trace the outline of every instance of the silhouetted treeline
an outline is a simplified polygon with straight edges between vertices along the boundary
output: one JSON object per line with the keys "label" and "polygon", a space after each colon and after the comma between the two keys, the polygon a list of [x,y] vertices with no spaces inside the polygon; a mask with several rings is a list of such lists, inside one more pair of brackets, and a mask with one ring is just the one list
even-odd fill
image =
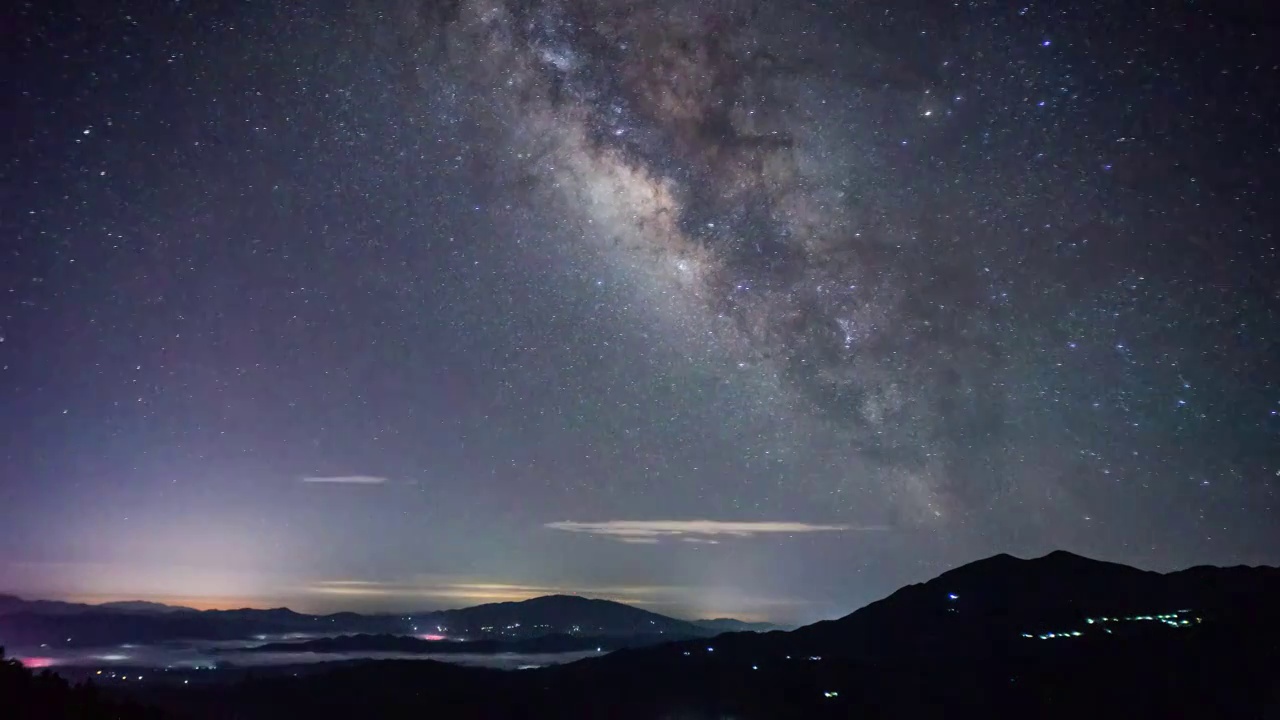
{"label": "silhouetted treeline", "polygon": [[122,699],[105,697],[98,687],[89,682],[74,684],[47,670],[37,673],[18,662],[5,656],[4,648],[0,647],[0,718],[7,720],[157,720],[163,716],[159,711]]}

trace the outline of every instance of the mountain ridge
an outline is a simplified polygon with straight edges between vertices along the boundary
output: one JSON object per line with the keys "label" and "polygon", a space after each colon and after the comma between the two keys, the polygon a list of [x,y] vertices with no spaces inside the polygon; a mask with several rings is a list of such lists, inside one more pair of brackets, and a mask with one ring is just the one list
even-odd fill
{"label": "mountain ridge", "polygon": [[524,640],[557,633],[597,636],[647,635],[681,637],[703,637],[715,632],[693,623],[613,601],[574,595],[548,595],[521,601],[494,603],[410,615],[392,614],[366,615],[348,612],[312,616],[284,607],[265,609],[196,610],[187,608],[159,609],[131,602],[91,605],[35,600],[29,601],[13,596],[0,596],[0,641],[14,647],[54,643],[80,646],[156,642],[175,639],[198,640],[229,640],[281,634],[439,634],[475,640]]}
{"label": "mountain ridge", "polygon": [[766,622],[751,622],[739,620],[734,618],[720,617],[721,618],[696,619],[689,622],[701,627],[719,632],[768,632],[776,630],[784,630],[788,628],[778,624]]}
{"label": "mountain ridge", "polygon": [[1196,617],[1217,622],[1241,622],[1243,618],[1261,618],[1274,603],[1280,607],[1280,568],[1265,566],[1239,568],[1204,566],[1160,573],[1056,550],[1044,556],[1025,559],[1002,553],[948,570],[925,582],[911,584],[842,617],[810,624],[790,632],[756,635],[737,633],[716,637],[716,645],[786,649],[794,655],[834,656],[868,661],[872,653],[880,660],[898,661],[929,656],[960,656],[979,650],[988,654],[1015,652],[1027,638],[1058,629],[1087,625],[1090,616],[1151,617],[1180,610],[1193,610]]}
{"label": "mountain ridge", "polygon": [[1191,606],[1199,612],[1221,613],[1229,606],[1261,612],[1251,595],[1260,586],[1266,594],[1280,587],[1280,569],[1268,566],[1198,566],[1162,573],[1089,558],[1059,550],[1039,557],[1021,558],[1002,553],[950,569],[927,581],[906,586],[844,616],[807,625],[788,632],[729,619],[685,621],[609,600],[564,594],[407,615],[343,613],[310,616],[284,607],[268,609],[202,610],[127,601],[96,606],[0,595],[0,641],[15,646],[70,642],[78,645],[160,641],[172,639],[245,639],[259,635],[310,634],[441,634],[455,639],[513,641],[548,635],[720,637],[733,644],[735,635],[786,636],[786,642],[821,648],[832,644],[854,647],[880,642],[883,629],[903,624],[911,614],[919,626],[946,635],[951,614],[980,619],[987,630],[1006,638],[1016,625],[1022,631],[1081,620],[1088,612],[1155,613]]}
{"label": "mountain ridge", "polygon": [[[186,672],[179,692],[157,689],[153,697],[195,717],[276,718],[283,707],[297,717],[531,717],[640,719],[658,717],[934,717],[945,714],[968,717],[1270,717],[1280,705],[1273,675],[1280,656],[1280,568],[1198,567],[1161,574],[1064,553],[1028,559],[994,555],[902,588],[843,617],[787,632],[739,632],[618,650],[565,664],[510,672],[445,664],[427,660],[338,660],[319,666],[294,665],[242,674]],[[317,641],[313,647],[333,652],[381,645],[414,651],[432,644],[404,637],[350,637]],[[545,641],[542,647],[579,647],[587,638],[558,636]],[[165,674],[156,684],[176,681]]]}

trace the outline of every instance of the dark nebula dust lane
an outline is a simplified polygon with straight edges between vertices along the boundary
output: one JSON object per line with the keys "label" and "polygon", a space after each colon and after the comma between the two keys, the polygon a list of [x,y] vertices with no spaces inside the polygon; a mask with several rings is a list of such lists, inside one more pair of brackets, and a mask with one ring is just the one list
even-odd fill
{"label": "dark nebula dust lane", "polygon": [[[766,2],[759,0],[402,0],[238,8],[200,2],[151,11],[24,8],[16,17],[4,224],[14,243],[5,263],[3,457],[15,482],[6,506],[28,508],[0,530],[0,556],[37,586],[101,593],[112,573],[170,592],[163,577],[225,578],[239,596],[265,592],[286,568],[292,593],[365,581],[402,589],[445,578],[467,587],[561,587],[684,588],[680,601],[808,594],[777,613],[809,617],[856,602],[979,554],[1067,549],[1157,568],[1197,562],[1276,562],[1275,491],[1280,479],[1277,257],[1276,53],[1260,29],[1271,11],[1205,9],[1189,3],[1119,8],[1102,3]],[[856,569],[839,579],[818,568],[836,563]]]}
{"label": "dark nebula dust lane", "polygon": [[[844,485],[872,490],[908,523],[1026,512],[1124,492],[1094,478],[1108,462],[1135,462],[1101,448],[1136,443],[1140,475],[1159,475],[1180,466],[1177,435],[1201,420],[1180,395],[1215,382],[1206,345],[1222,339],[1194,335],[1224,319],[1180,304],[1213,302],[1197,241],[1174,229],[1177,215],[1221,236],[1220,218],[1190,210],[1180,190],[1134,187],[1130,178],[1163,149],[1168,131],[1128,138],[1135,124],[1159,122],[1130,107],[1123,117],[1107,117],[1123,99],[1188,82],[1173,70],[1139,84],[1125,80],[1116,48],[1090,46],[1079,36],[1108,22],[1102,11],[966,12],[944,7],[736,2],[630,4],[604,2],[460,3],[414,22],[416,43],[434,48],[429,75],[445,74],[493,126],[499,163],[520,165],[519,189],[571,231],[555,241],[581,245],[589,266],[609,265],[637,295],[631,304],[690,336],[691,347],[708,338],[725,361],[744,367],[743,385],[758,393],[763,375],[771,398],[762,411],[795,413],[797,431],[818,436],[856,461],[846,476],[831,477],[819,493]],[[1260,301],[1265,288],[1248,278],[1233,290]],[[1149,53],[1167,39],[1152,31]]]}

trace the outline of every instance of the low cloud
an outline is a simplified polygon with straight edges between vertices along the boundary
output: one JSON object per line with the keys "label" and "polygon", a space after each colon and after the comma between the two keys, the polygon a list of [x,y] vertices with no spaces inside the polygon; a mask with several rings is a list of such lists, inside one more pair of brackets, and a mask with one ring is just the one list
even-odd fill
{"label": "low cloud", "polygon": [[581,522],[563,521],[545,524],[547,528],[569,532],[597,535],[632,544],[655,544],[666,538],[673,538],[690,543],[718,544],[718,537],[747,538],[772,534],[794,535],[808,533],[866,531],[879,531],[888,529],[883,526],[828,525],[797,522],[766,521],[756,522],[731,522],[707,520],[612,520],[600,522]]}
{"label": "low cloud", "polygon": [[329,484],[381,485],[388,482],[387,478],[375,476],[359,475],[351,475],[347,476],[313,476],[300,478],[303,483]]}

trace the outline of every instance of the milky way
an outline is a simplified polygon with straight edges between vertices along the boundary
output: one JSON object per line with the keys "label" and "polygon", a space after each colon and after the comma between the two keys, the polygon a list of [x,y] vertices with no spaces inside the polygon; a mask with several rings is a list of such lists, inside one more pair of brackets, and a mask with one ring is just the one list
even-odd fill
{"label": "milky way", "polygon": [[[582,0],[558,2],[463,2],[413,18],[407,44],[418,49],[413,59],[463,85],[473,117],[492,126],[496,164],[516,167],[517,181],[498,189],[558,218],[565,243],[579,244],[587,266],[609,266],[636,294],[634,304],[681,334],[686,351],[741,370],[729,382],[769,401],[758,405],[811,443],[837,448],[847,467],[808,491],[873,488],[906,523],[931,523],[999,508],[1005,512],[1073,496],[1078,480],[1038,469],[1037,462],[1081,465],[1096,457],[1063,440],[1089,430],[1098,396],[1132,393],[1113,377],[1076,378],[1086,390],[1045,389],[1042,356],[1079,347],[1072,337],[1104,323],[1120,340],[1111,349],[1125,355],[1120,315],[1092,303],[1116,286],[1134,291],[1151,279],[1107,268],[1096,278],[1082,279],[1071,261],[1138,229],[1093,180],[1126,159],[1113,148],[1124,136],[1103,138],[1084,125],[1068,158],[1048,160],[1054,133],[996,148],[989,129],[975,138],[983,95],[1022,89],[1050,99],[1021,98],[1031,109],[1080,101],[1080,79],[1065,71],[1055,87],[1027,65],[1054,51],[1049,35],[1010,49],[999,20],[971,30],[993,44],[985,52],[962,46],[943,20],[906,39],[915,11],[748,1],[632,3]],[[1027,416],[1026,404],[1057,404],[1056,428],[1045,431]],[[974,84],[1008,68],[1005,87],[973,90]],[[1153,360],[1186,385],[1176,354]],[[1049,167],[1010,170],[1013,158]],[[440,91],[428,81],[413,92]]]}
{"label": "milky way", "polygon": [[400,607],[496,586],[504,600],[540,589],[640,588],[683,612],[779,614],[801,620],[833,613],[982,554],[1066,549],[1159,569],[1196,562],[1275,562],[1275,496],[1280,477],[1275,208],[1280,207],[1275,50],[1258,28],[1270,11],[1171,3],[1153,8],[1102,3],[486,0],[278,3],[236,6],[185,0],[156,10],[22,7],[13,47],[11,134],[6,135],[4,312],[0,319],[0,473],[0,572],[35,592],[257,596],[273,604],[329,597],[315,588],[363,588],[370,603],[401,593]]}
{"label": "milky way", "polygon": [[[480,115],[493,123],[500,153],[515,154],[521,181],[537,195],[522,200],[565,215],[572,237],[622,275],[638,294],[636,304],[678,327],[692,347],[708,335],[730,361],[777,386],[764,412],[796,412],[789,421],[844,447],[856,458],[840,482],[883,488],[912,522],[941,519],[951,502],[963,513],[999,493],[989,467],[966,459],[996,451],[1006,409],[996,340],[1000,301],[973,252],[953,246],[952,228],[926,222],[928,197],[897,197],[883,185],[932,168],[894,167],[893,149],[868,136],[882,134],[884,104],[908,124],[950,112],[945,82],[900,69],[897,75],[847,71],[838,41],[821,30],[834,16],[750,2],[662,3],[640,9],[612,2],[476,3],[458,5],[417,41],[438,49],[481,101]],[[795,28],[802,27],[811,42],[795,43]]]}

